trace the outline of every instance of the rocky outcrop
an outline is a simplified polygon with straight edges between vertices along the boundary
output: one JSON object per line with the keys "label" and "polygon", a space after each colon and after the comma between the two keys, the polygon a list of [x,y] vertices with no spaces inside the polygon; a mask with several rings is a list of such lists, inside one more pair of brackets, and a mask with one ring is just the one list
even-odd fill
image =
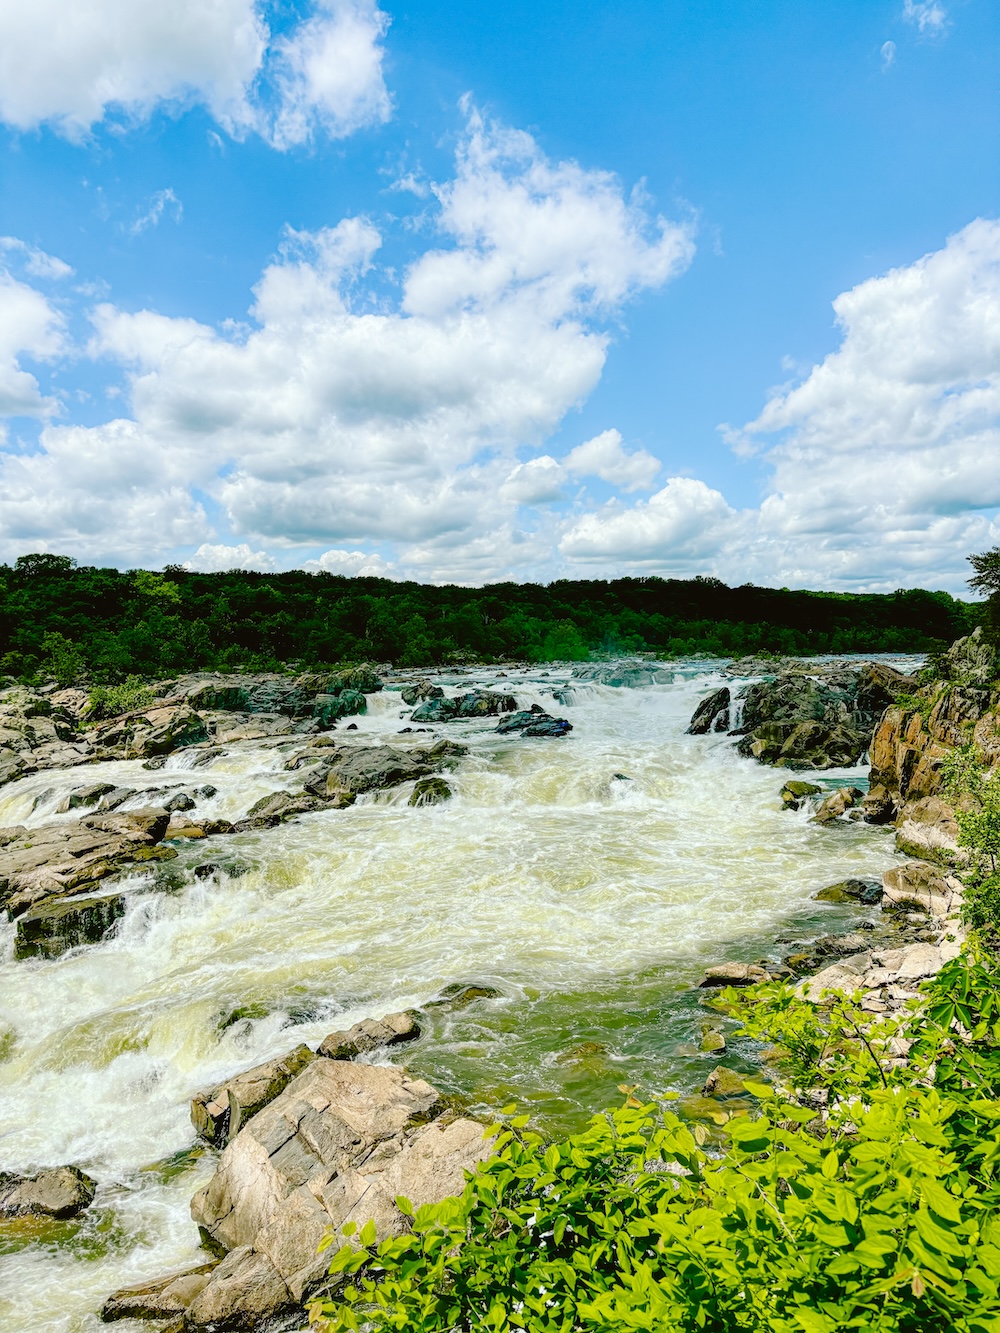
{"label": "rocky outcrop", "polygon": [[246,1123],[220,1156],[217,1174],[192,1202],[192,1215],[212,1245],[228,1253],[185,1310],[186,1327],[195,1329],[245,1327],[304,1302],[324,1279],[328,1259],[317,1252],[326,1230],[339,1231],[347,1221],[374,1221],[379,1239],[408,1230],[409,1222],[394,1203],[401,1194],[418,1207],[462,1190],[465,1171],[487,1155],[490,1147],[478,1122],[439,1114],[439,1096],[430,1085],[394,1067],[364,1065],[318,1057],[269,1105]]}
{"label": "rocky outcrop", "polygon": [[427,721],[440,722],[500,715],[517,711],[517,703],[513,696],[496,691],[476,690],[452,699],[441,697],[430,698],[414,710],[410,721],[421,722]]}
{"label": "rocky outcrop", "polygon": [[859,788],[851,786],[837,788],[822,800],[812,818],[813,823],[828,824],[841,817],[856,807],[863,798],[864,792]]}
{"label": "rocky outcrop", "polygon": [[435,770],[467,752],[464,747],[443,739],[428,749],[419,748],[404,750],[388,746],[363,746],[324,747],[318,751],[310,751],[300,758],[319,757],[304,785],[306,792],[326,800],[343,799],[343,793],[353,797],[364,792],[390,788],[431,775]]}
{"label": "rocky outcrop", "polygon": [[421,680],[413,684],[404,686],[401,691],[401,699],[404,704],[411,707],[428,700],[443,698],[445,693],[442,688],[427,680]]}
{"label": "rocky outcrop", "polygon": [[783,809],[798,810],[807,799],[822,792],[822,788],[812,783],[793,779],[784,783],[779,793]]}
{"label": "rocky outcrop", "polygon": [[308,1046],[302,1044],[286,1055],[263,1063],[228,1080],[213,1089],[197,1094],[191,1101],[191,1120],[197,1134],[211,1144],[222,1147],[239,1131],[240,1126],[276,1098],[303,1069],[317,1057]]}
{"label": "rocky outcrop", "polygon": [[345,1031],[336,1031],[325,1037],[318,1049],[319,1055],[332,1059],[351,1060],[360,1054],[413,1041],[420,1037],[420,1028],[408,1010],[387,1015],[381,1019],[366,1019]]}
{"label": "rocky outcrop", "polygon": [[435,776],[421,779],[416,782],[408,804],[415,807],[438,804],[451,799],[452,793],[451,787],[443,778]]}
{"label": "rocky outcrop", "polygon": [[58,700],[58,696],[46,697],[19,685],[0,690],[0,785],[33,772],[64,767],[87,761],[92,758],[92,750],[87,740],[79,731],[78,715],[67,706],[68,700]]}
{"label": "rocky outcrop", "polygon": [[126,894],[108,894],[97,896],[44,903],[18,917],[14,949],[15,958],[20,960],[31,957],[54,958],[77,946],[98,943],[105,939],[125,913],[128,899]]}
{"label": "rocky outcrop", "polygon": [[298,815],[322,810],[344,808],[354,802],[355,793],[343,791],[328,799],[304,792],[292,793],[279,791],[270,793],[256,802],[235,827],[237,831],[273,827]]}
{"label": "rocky outcrop", "polygon": [[700,702],[692,716],[687,734],[702,735],[714,731],[728,732],[730,725],[731,690],[724,685],[713,692]]}
{"label": "rocky outcrop", "polygon": [[649,663],[640,661],[622,661],[608,664],[595,664],[576,667],[573,671],[574,678],[616,688],[647,688],[656,684],[669,683],[672,678],[671,673]]}
{"label": "rocky outcrop", "polygon": [[96,1182],[75,1166],[65,1166],[40,1172],[33,1177],[0,1171],[0,1218],[15,1218],[35,1215],[63,1219],[73,1217],[90,1205],[96,1193]]}
{"label": "rocky outcrop", "polygon": [[774,766],[818,770],[856,765],[862,758],[867,742],[862,734],[849,726],[830,726],[821,722],[769,722],[759,726],[741,738],[737,747],[740,754]]}
{"label": "rocky outcrop", "polygon": [[74,822],[61,821],[28,830],[20,826],[0,830],[0,905],[11,919],[48,899],[91,892],[102,879],[134,863],[177,856],[175,850],[159,845],[168,831],[170,815],[163,809],[147,809],[127,813],[94,814]]}
{"label": "rocky outcrop", "polygon": [[567,719],[553,717],[535,703],[529,710],[513,712],[502,718],[495,731],[500,734],[519,733],[526,737],[562,737],[574,728]]}

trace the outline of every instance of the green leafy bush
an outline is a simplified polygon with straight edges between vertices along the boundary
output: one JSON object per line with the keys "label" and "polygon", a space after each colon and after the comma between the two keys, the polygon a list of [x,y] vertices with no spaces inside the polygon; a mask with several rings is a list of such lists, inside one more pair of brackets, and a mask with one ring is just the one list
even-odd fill
{"label": "green leafy bush", "polygon": [[986,767],[972,744],[954,749],[946,758],[942,766],[943,789],[956,809],[959,845],[967,851],[967,862],[960,873],[965,885],[963,915],[966,925],[996,942],[1000,937],[1000,782],[995,771]]}
{"label": "green leafy bush", "polygon": [[[728,1114],[714,1146],[704,1126],[687,1124],[667,1107],[629,1098],[624,1108],[595,1118],[586,1132],[548,1146],[518,1118],[497,1132],[494,1154],[471,1176],[461,1197],[416,1210],[397,1200],[412,1217],[412,1232],[377,1243],[371,1222],[338,1251],[330,1267],[340,1295],[315,1303],[310,1318],[331,1333],[396,1330],[412,1333],[567,1333],[617,1330],[804,1333],[857,1329],[919,1333],[996,1333],[1000,1328],[1000,1102],[997,1098],[1000,1031],[1000,972],[994,959],[977,955],[949,964],[932,983],[922,1007],[897,1020],[874,1019],[848,998],[820,1008],[796,999],[787,988],[762,988],[749,1000],[728,996],[761,1038],[781,1039],[784,1075],[802,1080],[798,1094],[751,1082],[756,1112]],[[914,1044],[907,1068],[876,1058],[903,1029]],[[852,1029],[867,1022],[864,1041]]]}
{"label": "green leafy bush", "polygon": [[131,675],[121,684],[109,686],[98,686],[91,691],[85,714],[88,721],[95,722],[148,707],[155,699],[154,691],[139,677]]}

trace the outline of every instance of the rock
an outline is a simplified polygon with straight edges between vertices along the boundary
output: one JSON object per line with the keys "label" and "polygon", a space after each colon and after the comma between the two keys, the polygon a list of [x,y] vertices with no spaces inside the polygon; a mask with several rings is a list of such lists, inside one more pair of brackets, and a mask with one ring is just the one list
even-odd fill
{"label": "rock", "polygon": [[411,717],[411,721],[422,722],[449,722],[458,716],[458,704],[457,700],[441,697],[434,697],[419,705],[414,711]]}
{"label": "rock", "polygon": [[207,740],[208,734],[204,719],[191,709],[183,707],[151,709],[145,716],[148,727],[135,730],[126,750],[140,757],[166,755],[178,749]]}
{"label": "rock", "polygon": [[901,949],[876,952],[872,955],[873,961],[883,970],[900,982],[916,981],[936,974],[941,968],[943,961],[941,950],[933,944],[920,942]]}
{"label": "rock", "polygon": [[958,843],[959,830],[955,812],[941,796],[928,796],[919,799],[907,801],[896,822],[896,850],[905,855],[947,863],[965,860],[966,853]]}
{"label": "rock", "polygon": [[367,702],[364,694],[359,691],[351,689],[344,689],[336,694],[323,694],[317,696],[314,704],[313,713],[323,728],[332,727],[335,722],[346,716],[363,714],[367,712]]}
{"label": "rock", "polygon": [[65,1219],[76,1215],[90,1205],[96,1193],[96,1182],[75,1166],[64,1166],[41,1172],[34,1176],[29,1176],[0,1172],[0,1218],[12,1218],[36,1215]]}
{"label": "rock", "polygon": [[529,710],[513,712],[502,718],[495,730],[501,734],[520,732],[523,736],[534,737],[560,737],[572,730],[572,725],[567,719],[555,719],[536,704]]}
{"label": "rock", "polygon": [[213,1261],[165,1275],[155,1280],[120,1289],[108,1296],[99,1314],[103,1322],[112,1322],[122,1319],[164,1320],[184,1313],[193,1300],[207,1284],[208,1276],[218,1265],[218,1259]]}
{"label": "rock", "polygon": [[573,676],[577,679],[590,681],[615,688],[647,688],[660,683],[668,683],[671,677],[668,672],[644,662],[624,661],[616,663],[574,667]]}
{"label": "rock", "polygon": [[147,809],[124,813],[91,814],[78,821],[61,821],[27,830],[20,827],[0,831],[0,904],[12,919],[47,898],[90,892],[98,881],[134,862],[176,856],[175,850],[157,846],[166,834],[170,817],[165,810]]}
{"label": "rock", "polygon": [[707,1029],[702,1035],[699,1045],[700,1050],[707,1053],[722,1052],[726,1051],[726,1041],[724,1035],[716,1029]]}
{"label": "rock", "polygon": [[921,861],[912,861],[886,871],[883,876],[883,908],[905,905],[914,905],[934,916],[946,916],[952,910],[954,895],[961,892],[961,885],[959,881],[931,864]]}
{"label": "rock", "polygon": [[997,656],[995,648],[984,639],[981,627],[977,627],[972,634],[955,642],[945,655],[945,667],[947,678],[958,683],[984,687],[990,685],[997,677]]}
{"label": "rock", "polygon": [[858,670],[855,710],[874,726],[886,708],[892,705],[900,694],[914,689],[916,684],[914,679],[881,662],[866,662]]}
{"label": "rock", "polygon": [[[476,690],[461,696],[456,700],[459,718],[474,718],[488,716],[496,716],[517,711],[516,699],[512,695],[486,690]],[[413,718],[417,721],[415,712]]]}
{"label": "rock", "polygon": [[326,799],[337,798],[343,793],[357,793],[392,787],[428,776],[438,766],[465,753],[465,747],[442,740],[429,749],[398,750],[387,746],[345,746],[327,755],[323,766],[305,782],[305,791]]}
{"label": "rock", "polygon": [[421,680],[415,684],[404,686],[401,692],[402,702],[408,706],[413,706],[426,700],[438,699],[444,697],[444,692],[441,687],[426,680]]}
{"label": "rock", "polygon": [[731,695],[729,687],[723,686],[714,691],[699,703],[692,717],[687,732],[693,735],[705,734],[711,731],[729,731]]}
{"label": "rock", "polygon": [[742,731],[749,732],[767,723],[821,722],[829,726],[846,726],[852,723],[853,689],[837,689],[827,682],[799,672],[781,674],[775,679],[762,681],[749,686],[742,696]]}
{"label": "rock", "polygon": [[343,690],[352,690],[367,694],[381,691],[384,683],[377,671],[371,665],[363,664],[358,666],[345,669],[335,673],[327,681],[326,692],[337,693]]}
{"label": "rock", "polygon": [[128,899],[123,893],[44,903],[18,917],[14,951],[16,960],[32,957],[55,958],[75,946],[100,943],[125,914]]}
{"label": "rock", "polygon": [[171,812],[182,812],[195,808],[196,802],[189,793],[181,791],[168,800],[164,802],[164,808]]}
{"label": "rock", "polygon": [[703,1095],[713,1097],[724,1097],[745,1094],[746,1090],[744,1083],[738,1074],[720,1065],[710,1073],[704,1084]]}
{"label": "rock", "polygon": [[462,1190],[465,1172],[491,1150],[478,1122],[446,1116],[426,1123],[439,1104],[435,1089],[397,1068],[317,1058],[276,1099],[246,1123],[221,1154],[216,1175],[192,1201],[192,1215],[213,1243],[230,1251],[185,1316],[195,1329],[223,1320],[263,1320],[290,1300],[299,1305],[325,1277],[329,1257],[316,1253],[320,1241],[331,1226],[335,1232],[346,1222],[374,1220],[378,1240],[403,1232],[410,1225],[394,1203],[403,1194],[417,1207]]}
{"label": "rock", "polygon": [[760,965],[734,962],[717,965],[707,968],[703,979],[699,984],[700,988],[704,988],[753,985],[770,979],[768,971]]}
{"label": "rock", "polygon": [[837,819],[863,799],[864,791],[854,786],[837,788],[826,797],[820,804],[816,812],[812,817],[812,822],[823,824],[829,823]]}
{"label": "rock", "polygon": [[102,812],[115,810],[127,801],[139,794],[137,789],[114,787],[100,799],[98,810]]}
{"label": "rock", "polygon": [[452,795],[451,788],[445,780],[439,777],[431,777],[419,780],[416,784],[408,802],[409,806],[421,806],[435,804],[449,800]]}
{"label": "rock", "polygon": [[866,748],[866,738],[849,726],[829,726],[820,722],[770,722],[761,725],[742,737],[737,748],[740,754],[776,766],[822,770],[835,767],[850,767],[859,762]]}
{"label": "rock", "polygon": [[239,823],[239,831],[250,829],[270,827],[304,813],[310,813],[330,808],[341,808],[352,803],[355,798],[352,793],[346,793],[335,803],[308,793],[291,793],[279,791],[271,793],[257,801]]}
{"label": "rock", "polygon": [[318,1049],[318,1055],[331,1059],[350,1060],[360,1054],[414,1040],[420,1037],[420,1029],[409,1012],[399,1012],[388,1015],[381,1020],[369,1019],[363,1020],[346,1031],[336,1031],[325,1037]]}
{"label": "rock", "polygon": [[502,998],[503,992],[487,985],[454,983],[445,987],[436,998],[423,1005],[424,1009],[445,1008],[452,1010],[462,1009],[478,999],[487,999]]}
{"label": "rock", "polygon": [[290,717],[303,717],[310,714],[316,689],[309,689],[308,682],[296,681],[274,673],[223,675],[216,673],[198,673],[179,679],[168,697],[171,701],[182,700],[196,710],[246,713],[251,714],[278,714]]}
{"label": "rock", "polygon": [[197,1134],[213,1145],[222,1147],[238,1133],[240,1126],[280,1095],[294,1078],[318,1057],[302,1043],[286,1056],[273,1059],[235,1076],[212,1090],[197,1094],[191,1101],[191,1120]]}
{"label": "rock", "polygon": [[836,903],[858,901],[867,906],[881,901],[882,891],[881,885],[873,881],[850,878],[819,890],[813,896],[815,900]]}
{"label": "rock", "polygon": [[96,783],[76,790],[68,794],[58,806],[56,813],[65,813],[75,809],[96,806],[102,798],[116,790],[114,784],[104,783]]}
{"label": "rock", "polygon": [[784,809],[799,810],[804,800],[810,796],[820,794],[823,789],[814,784],[799,780],[789,780],[782,787],[779,794]]}
{"label": "rock", "polygon": [[866,952],[855,956],[845,958],[797,984],[794,991],[801,997],[815,1003],[820,1001],[828,991],[851,994],[863,987],[863,979],[871,964],[871,955]]}

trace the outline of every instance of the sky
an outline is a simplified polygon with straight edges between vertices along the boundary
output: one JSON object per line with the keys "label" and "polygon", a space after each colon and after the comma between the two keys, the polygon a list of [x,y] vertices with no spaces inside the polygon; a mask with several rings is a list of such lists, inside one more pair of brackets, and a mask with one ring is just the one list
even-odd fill
{"label": "sky", "polygon": [[425,0],[0,0],[0,560],[39,550],[123,568],[313,570],[464,583],[653,575],[875,592],[915,586],[964,591],[968,554],[1000,543],[1000,13],[996,0],[557,0],[495,4]]}

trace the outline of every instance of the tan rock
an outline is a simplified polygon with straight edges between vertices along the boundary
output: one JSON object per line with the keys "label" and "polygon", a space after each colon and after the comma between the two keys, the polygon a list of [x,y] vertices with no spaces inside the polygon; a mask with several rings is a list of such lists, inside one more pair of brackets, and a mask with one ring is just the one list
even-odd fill
{"label": "tan rock", "polygon": [[933,916],[945,917],[952,909],[954,892],[961,888],[960,882],[937,867],[925,861],[912,861],[886,871],[883,876],[883,907],[913,904]]}
{"label": "tan rock", "polygon": [[167,1319],[183,1313],[208,1282],[208,1277],[218,1264],[217,1259],[207,1263],[168,1274],[151,1281],[119,1289],[108,1297],[101,1311],[102,1322],[112,1322],[122,1319]]}
{"label": "tan rock", "polygon": [[703,988],[752,985],[769,980],[769,974],[765,968],[760,965],[734,962],[711,966],[705,970],[705,974],[699,986]]}
{"label": "tan rock", "polygon": [[29,1176],[0,1172],[0,1217],[12,1218],[33,1215],[67,1218],[74,1216],[90,1205],[95,1195],[96,1182],[76,1167],[64,1166]]}
{"label": "tan rock", "polygon": [[704,1096],[717,1097],[722,1097],[742,1094],[746,1091],[744,1083],[738,1074],[720,1065],[707,1077],[703,1090]]}
{"label": "tan rock", "polygon": [[363,1020],[346,1031],[339,1031],[329,1034],[319,1046],[318,1053],[322,1056],[333,1059],[353,1059],[356,1055],[414,1040],[420,1036],[420,1029],[410,1013],[405,1011],[388,1015],[379,1020],[371,1019]]}
{"label": "tan rock", "polygon": [[237,1134],[242,1124],[271,1102],[317,1057],[307,1045],[301,1044],[287,1055],[263,1063],[234,1077],[212,1090],[197,1094],[191,1101],[191,1119],[196,1132],[210,1143],[223,1146]]}
{"label": "tan rock", "polygon": [[185,1315],[187,1328],[227,1328],[254,1329],[258,1322],[270,1319],[293,1305],[294,1301],[284,1282],[267,1256],[248,1247],[239,1247],[227,1255],[210,1274],[208,1281],[187,1307]]}

